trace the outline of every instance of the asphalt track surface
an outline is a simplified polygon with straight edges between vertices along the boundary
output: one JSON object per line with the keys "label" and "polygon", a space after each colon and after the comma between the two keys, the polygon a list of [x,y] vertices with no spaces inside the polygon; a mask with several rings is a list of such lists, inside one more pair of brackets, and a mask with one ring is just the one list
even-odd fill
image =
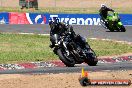
{"label": "asphalt track surface", "polygon": [[49,67],[45,68],[30,69],[24,69],[18,70],[20,69],[14,70],[6,70],[0,71],[0,74],[27,74],[25,73],[30,74],[36,74],[51,73],[55,74],[58,73],[67,73],[71,72],[69,73],[77,72],[81,72],[82,66],[85,70],[90,71],[100,71],[104,70],[108,71],[113,70],[132,70],[132,62],[123,62],[119,63],[114,63],[110,64],[106,63],[108,64],[104,63],[103,64],[101,63],[97,64],[97,66],[80,65],[76,65],[75,67],[51,67],[47,68]]}
{"label": "asphalt track surface", "polygon": [[[76,72],[80,72],[82,67],[83,67],[87,70],[92,71],[111,70],[132,70],[132,62],[126,62],[122,63],[114,63],[110,64],[100,63],[96,66],[83,66],[69,67],[71,68],[67,67],[63,67],[47,68],[30,69],[14,70],[6,70],[0,71],[0,74],[14,74],[18,73],[16,74],[31,73],[59,73]],[[121,41],[125,41],[132,42],[132,26],[127,26],[126,29],[128,31],[124,32],[110,32],[102,27],[100,26],[80,26],[74,25],[73,27],[74,29],[77,34],[81,34],[83,37],[96,38],[101,38],[105,39],[104,38],[117,40]],[[44,34],[49,34],[50,29],[48,25],[2,25],[4,24],[0,25],[0,32],[17,33],[27,33]]]}
{"label": "asphalt track surface", "polygon": [[[88,38],[86,37],[93,38],[99,38],[103,39],[101,38],[105,39],[103,38],[108,39],[112,39],[120,41],[123,41],[132,42],[132,26],[125,26],[127,31],[125,32],[109,32],[109,30],[105,29],[101,26],[85,26],[73,25],[74,30],[77,34],[81,34],[82,36]],[[17,33],[17,32],[22,33],[29,33],[44,34],[49,34],[50,30],[50,29],[48,25],[36,25],[38,24],[34,25],[7,25],[1,24],[0,27],[0,32],[4,32]]]}

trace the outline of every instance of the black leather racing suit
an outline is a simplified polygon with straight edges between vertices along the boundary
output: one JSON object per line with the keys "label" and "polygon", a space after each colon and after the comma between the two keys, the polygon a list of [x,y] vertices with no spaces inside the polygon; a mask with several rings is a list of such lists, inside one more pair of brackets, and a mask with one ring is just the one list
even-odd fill
{"label": "black leather racing suit", "polygon": [[[74,33],[72,26],[67,25],[61,22],[56,23],[52,21],[49,23],[51,29],[50,32],[50,40],[52,44],[50,46],[52,49],[55,45],[56,44],[57,44],[60,38],[60,36],[66,35],[65,34],[70,32],[72,34],[70,34],[73,39],[75,35],[75,31]],[[56,35],[56,36],[55,37],[55,35]]]}
{"label": "black leather racing suit", "polygon": [[108,12],[109,11],[115,11],[111,9],[105,6],[106,7],[100,7],[102,8],[98,11],[101,13],[99,13],[103,20],[105,20],[107,18]]}
{"label": "black leather racing suit", "polygon": [[101,13],[99,13],[101,17],[101,18],[105,23],[106,27],[108,27],[108,23],[106,19],[108,14],[108,11],[113,11],[113,12],[115,11],[105,6],[104,7],[100,7],[102,8],[98,11]]}

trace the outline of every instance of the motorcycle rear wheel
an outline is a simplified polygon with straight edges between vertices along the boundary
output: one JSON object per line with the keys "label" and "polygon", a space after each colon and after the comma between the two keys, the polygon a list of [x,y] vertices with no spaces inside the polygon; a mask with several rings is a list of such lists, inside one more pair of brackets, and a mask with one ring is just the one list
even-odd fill
{"label": "motorcycle rear wheel", "polygon": [[90,51],[91,53],[88,54],[88,58],[85,62],[90,66],[96,66],[98,62],[98,61],[97,57],[95,53],[91,48]]}

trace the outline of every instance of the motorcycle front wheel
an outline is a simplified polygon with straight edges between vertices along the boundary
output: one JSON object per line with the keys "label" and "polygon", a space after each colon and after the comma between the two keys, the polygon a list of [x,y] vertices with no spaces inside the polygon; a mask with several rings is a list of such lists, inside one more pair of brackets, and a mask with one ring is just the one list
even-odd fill
{"label": "motorcycle front wheel", "polygon": [[71,59],[67,56],[66,56],[65,52],[61,49],[58,49],[57,52],[57,54],[62,62],[68,67],[74,67],[75,63],[75,61]]}
{"label": "motorcycle front wheel", "polygon": [[121,24],[120,30],[121,32],[125,32],[126,30],[124,26],[122,25]]}

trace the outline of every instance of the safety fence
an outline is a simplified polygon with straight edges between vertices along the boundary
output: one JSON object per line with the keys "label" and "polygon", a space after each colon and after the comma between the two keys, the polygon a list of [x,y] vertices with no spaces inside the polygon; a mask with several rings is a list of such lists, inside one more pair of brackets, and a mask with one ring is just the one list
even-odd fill
{"label": "safety fence", "polygon": [[[13,12],[7,13],[9,12],[1,12],[0,15],[0,24],[47,24],[49,23],[49,19],[50,20],[54,17],[58,17],[59,19],[59,21],[64,22],[71,25],[101,25],[99,24],[100,22],[100,16],[97,14],[56,14],[42,13],[44,14],[38,13],[23,13]],[[132,25],[132,14],[119,14],[120,17],[123,24],[126,25]]]}

